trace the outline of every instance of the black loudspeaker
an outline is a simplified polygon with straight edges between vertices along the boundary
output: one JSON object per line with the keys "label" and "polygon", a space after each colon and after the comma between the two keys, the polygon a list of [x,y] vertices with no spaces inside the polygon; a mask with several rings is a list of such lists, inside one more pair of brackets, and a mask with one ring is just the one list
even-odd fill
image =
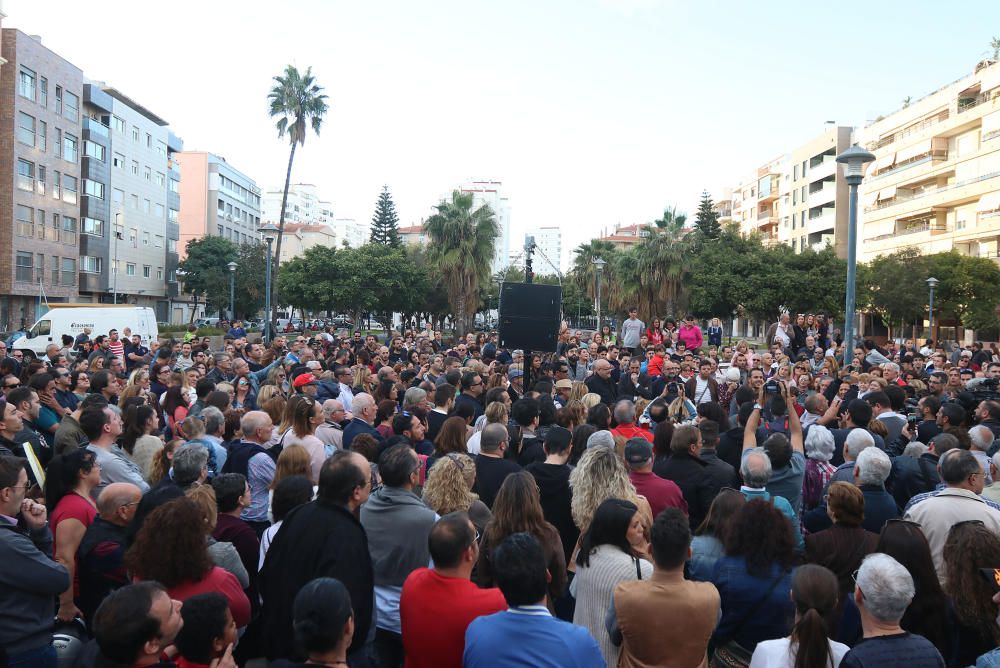
{"label": "black loudspeaker", "polygon": [[560,324],[561,306],[561,287],[551,285],[504,282],[501,287],[499,309],[499,325],[498,332],[500,345],[509,349],[521,349],[527,352],[555,352]]}

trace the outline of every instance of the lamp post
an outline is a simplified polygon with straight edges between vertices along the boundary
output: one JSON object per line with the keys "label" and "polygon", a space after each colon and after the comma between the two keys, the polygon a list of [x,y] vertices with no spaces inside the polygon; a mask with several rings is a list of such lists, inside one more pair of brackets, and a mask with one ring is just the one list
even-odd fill
{"label": "lamp post", "polygon": [[866,164],[874,160],[875,156],[855,144],[836,157],[836,161],[845,165],[844,171],[845,179],[849,186],[849,209],[848,232],[847,280],[845,306],[844,340],[853,355],[854,345],[854,327],[856,283],[857,209],[858,187],[863,179]]}
{"label": "lamp post", "polygon": [[226,264],[230,272],[230,321],[235,320],[235,272],[237,268],[237,264],[234,260]]}
{"label": "lamp post", "polygon": [[933,351],[934,343],[934,292],[936,287],[940,281],[932,276],[925,280],[929,288],[929,320],[928,339],[932,341],[931,348]]}
{"label": "lamp post", "polygon": [[[181,269],[175,269],[174,274],[178,284],[179,299],[182,292],[184,292],[183,287],[184,278],[188,273]],[[171,311],[168,321],[172,324],[172,318],[173,316]]]}
{"label": "lamp post", "polygon": [[118,205],[118,210],[114,215],[114,258],[111,270],[113,273],[113,303],[117,305],[117,289],[118,267],[118,242],[123,236],[120,231],[120,220],[122,216],[121,205]]}
{"label": "lamp post", "polygon": [[736,334],[735,329],[735,325],[738,314],[738,309],[734,308],[732,311],[732,319],[730,331],[730,345],[731,347]]}
{"label": "lamp post", "polygon": [[277,227],[272,224],[267,224],[260,227],[259,231],[267,245],[266,256],[265,281],[265,321],[263,337],[265,343],[270,343],[272,322],[271,313],[271,292],[272,270],[272,245],[279,231]]}
{"label": "lamp post", "polygon": [[596,306],[597,320],[596,331],[601,331],[601,279],[602,271],[606,263],[602,258],[598,257],[592,260],[592,262],[596,270],[596,292],[597,302]]}

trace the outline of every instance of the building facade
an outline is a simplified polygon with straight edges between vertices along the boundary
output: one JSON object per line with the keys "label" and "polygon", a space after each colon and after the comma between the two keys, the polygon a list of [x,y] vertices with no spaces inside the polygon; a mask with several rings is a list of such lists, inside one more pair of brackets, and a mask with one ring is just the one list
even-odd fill
{"label": "building facade", "polygon": [[3,29],[0,54],[6,62],[0,69],[0,219],[6,221],[0,228],[0,324],[7,331],[31,326],[46,301],[68,302],[77,300],[78,225],[81,187],[80,156],[83,149],[82,118],[81,111],[84,81],[82,71],[42,45],[40,39],[14,29]]}
{"label": "building facade", "polygon": [[180,191],[180,233],[179,256],[182,260],[185,256],[187,243],[192,240],[212,235],[221,237],[239,244],[260,243],[258,230],[261,224],[261,191],[254,180],[235,168],[222,157],[208,152],[198,151],[184,151],[176,157],[181,170]]}
{"label": "building facade", "polygon": [[336,233],[329,225],[313,225],[297,223],[286,223],[284,233],[279,264],[283,264],[302,255],[310,248],[320,246],[335,248],[339,245]]}
{"label": "building facade", "polygon": [[[289,186],[285,212],[285,223],[303,223],[307,224],[330,223],[334,221],[333,203],[319,198],[317,187],[313,184],[297,183]],[[283,187],[269,188],[264,192],[262,202],[262,220],[278,225],[280,218]]]}
{"label": "building facade", "polygon": [[330,222],[326,222],[328,226],[332,227],[337,238],[339,244],[346,242],[346,245],[353,248],[357,248],[369,242],[370,238],[370,226],[353,218],[335,218]]}
{"label": "building facade", "polygon": [[860,221],[858,255],[861,262],[913,246],[925,254],[956,250],[966,255],[1000,258],[1000,63],[984,62],[977,66],[976,71],[857,131],[857,142],[875,154],[876,160],[869,165],[859,195]]}
{"label": "building facade", "polygon": [[404,245],[414,245],[422,247],[426,245],[427,238],[422,224],[398,228],[399,234]]}
{"label": "building facade", "polygon": [[541,275],[554,274],[560,275],[564,272],[562,241],[562,236],[560,228],[553,226],[544,226],[528,229],[526,236],[533,236],[536,246],[536,254],[533,263],[534,272]]}
{"label": "building facade", "polygon": [[504,191],[502,182],[498,180],[468,181],[459,188],[461,192],[473,195],[473,208],[476,209],[485,204],[489,205],[494,213],[499,229],[499,235],[496,241],[491,269],[494,274],[500,271],[507,265],[510,255],[510,206],[509,197]]}
{"label": "building facade", "polygon": [[792,150],[783,167],[781,201],[777,210],[782,222],[777,235],[781,242],[790,245],[797,253],[809,248],[819,251],[828,245],[833,247],[839,257],[845,258],[847,254],[848,187],[835,157],[851,146],[852,127],[833,126],[824,132]]}

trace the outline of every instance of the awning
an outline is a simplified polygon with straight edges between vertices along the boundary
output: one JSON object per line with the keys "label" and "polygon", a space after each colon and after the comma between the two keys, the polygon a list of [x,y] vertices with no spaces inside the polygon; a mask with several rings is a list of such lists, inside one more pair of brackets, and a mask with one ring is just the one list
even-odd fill
{"label": "awning", "polygon": [[995,192],[987,194],[980,198],[977,208],[977,212],[991,212],[1000,209],[1000,192]]}
{"label": "awning", "polygon": [[896,186],[888,186],[880,191],[878,195],[878,200],[882,201],[891,199],[895,197],[897,189]]}
{"label": "awning", "polygon": [[928,139],[901,150],[897,154],[897,162],[904,162],[913,158],[930,152],[932,143],[930,139]]}
{"label": "awning", "polygon": [[879,191],[872,191],[874,192],[867,193],[863,195],[863,202],[865,206],[870,207],[875,205],[879,199]]}
{"label": "awning", "polygon": [[985,93],[990,91],[999,86],[1000,86],[1000,66],[996,65],[993,65],[980,71],[981,79],[981,91]]}
{"label": "awning", "polygon": [[883,170],[890,168],[896,161],[896,153],[892,152],[880,158],[876,159],[873,165],[873,170],[877,172]]}
{"label": "awning", "polygon": [[996,111],[988,115],[984,116],[982,120],[981,137],[983,141],[1000,138],[1000,111]]}

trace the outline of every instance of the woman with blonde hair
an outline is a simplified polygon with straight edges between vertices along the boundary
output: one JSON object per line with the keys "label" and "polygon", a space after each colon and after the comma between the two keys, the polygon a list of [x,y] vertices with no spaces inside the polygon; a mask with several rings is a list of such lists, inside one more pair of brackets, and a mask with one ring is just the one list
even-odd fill
{"label": "woman with blonde hair", "polygon": [[638,507],[642,521],[644,538],[641,544],[633,545],[637,554],[649,559],[649,531],[653,522],[652,512],[647,500],[638,493],[629,478],[627,466],[624,461],[613,449],[606,447],[592,447],[587,449],[570,475],[570,486],[572,491],[571,512],[574,522],[583,535],[588,528],[595,512],[602,502],[608,499],[620,499],[632,502]]}
{"label": "woman with blonde hair", "polygon": [[353,393],[356,395],[361,392],[372,394],[374,385],[373,376],[370,370],[367,366],[361,365],[355,372],[355,381],[353,389]]}
{"label": "woman with blonde hair", "polygon": [[595,406],[601,403],[601,398],[599,394],[587,392],[580,400],[585,407],[588,411]]}
{"label": "woman with blonde hair", "polygon": [[571,401],[576,400],[582,400],[584,396],[588,394],[589,390],[585,383],[581,381],[574,381],[570,390],[568,399]]}
{"label": "woman with blonde hair", "polygon": [[472,490],[476,473],[474,460],[469,455],[458,453],[449,453],[441,458],[429,472],[423,488],[423,499],[426,504],[441,516],[452,512],[463,511],[468,513],[477,531],[482,532],[492,516],[491,511]]}
{"label": "woman with blonde hair", "polygon": [[150,382],[148,371],[141,369],[137,369],[131,375],[125,387],[119,396],[118,405],[123,406],[128,398],[140,396],[147,396],[149,392]]}
{"label": "woman with blonde hair", "polygon": [[268,401],[275,397],[284,398],[284,394],[278,386],[271,384],[265,384],[260,387],[257,396],[257,402],[258,406],[263,406]]}
{"label": "woman with blonde hair", "polygon": [[[282,422],[285,412],[287,401],[281,396],[276,394],[267,401],[259,404],[260,409],[270,416],[273,425],[278,425]],[[277,426],[275,430],[277,433]]]}
{"label": "woman with blonde hair", "polygon": [[163,447],[153,460],[149,472],[148,481],[152,487],[162,481],[167,475],[172,465],[172,459],[174,451],[185,443],[182,439],[174,439],[165,443]]}
{"label": "woman with blonde hair", "polygon": [[305,395],[294,395],[287,402],[279,431],[278,447],[283,448],[297,445],[303,447],[309,455],[311,460],[311,480],[318,481],[321,467],[326,458],[326,451],[325,446],[321,440],[315,436],[316,427],[323,424],[325,418],[320,404],[312,398]]}
{"label": "woman with blonde hair", "polygon": [[557,412],[557,424],[573,432],[577,426],[581,425],[586,423],[587,413],[587,409],[580,400],[569,400],[564,407]]}
{"label": "woman with blonde hair", "polygon": [[218,516],[218,509],[215,491],[210,484],[192,486],[186,491],[185,495],[197,504],[204,519],[204,527],[210,557],[215,565],[233,574],[245,590],[249,586],[249,576],[237,550],[231,542],[219,542],[212,535],[216,528]]}

